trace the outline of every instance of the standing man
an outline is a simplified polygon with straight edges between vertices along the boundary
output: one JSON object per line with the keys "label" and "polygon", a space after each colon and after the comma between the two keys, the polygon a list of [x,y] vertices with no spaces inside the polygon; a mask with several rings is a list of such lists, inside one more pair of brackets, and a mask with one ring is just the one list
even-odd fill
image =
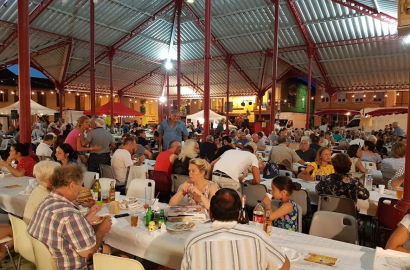
{"label": "standing man", "polygon": [[184,123],[180,119],[180,113],[176,110],[171,110],[170,115],[170,119],[166,119],[160,124],[159,133],[159,151],[164,151],[168,149],[171,142],[173,141],[177,141],[181,142],[182,140],[186,141],[189,134]]}
{"label": "standing man", "polygon": [[279,119],[278,121],[277,119],[274,125],[274,131],[277,131],[275,130],[280,131],[281,130],[280,123]]}
{"label": "standing man", "polygon": [[285,166],[287,170],[292,171],[292,164],[296,162],[301,164],[304,165],[305,161],[299,157],[293,149],[288,148],[289,144],[289,140],[287,136],[280,136],[278,139],[278,145],[273,147],[269,155],[269,160],[277,164],[281,164]]}
{"label": "standing man", "polygon": [[398,122],[393,122],[393,124],[392,125],[394,129],[393,134],[393,135],[396,140],[399,136],[403,136],[404,134],[403,130],[398,126]]}
{"label": "standing man", "polygon": [[99,151],[91,152],[88,161],[88,171],[95,172],[99,172],[99,165],[102,164],[109,165],[111,164],[110,159],[111,159],[110,154],[110,150],[115,149],[115,141],[114,137],[110,133],[110,132],[103,128],[105,123],[103,119],[99,118],[93,118],[90,123],[92,126],[96,126],[86,135],[88,136],[84,138],[92,149],[95,146],[103,146]]}
{"label": "standing man", "polygon": [[28,226],[27,231],[30,235],[47,246],[58,269],[70,269],[83,270],[87,269],[87,262],[102,244],[105,234],[110,231],[112,222],[110,218],[105,219],[94,229],[91,224],[97,219],[96,213],[101,210],[101,206],[93,206],[90,211],[87,217],[83,216],[78,207],[74,202],[82,189],[83,181],[84,177],[82,167],[76,164],[72,164],[56,168],[50,182],[53,190],[39,205],[32,218]]}
{"label": "standing man", "polygon": [[224,128],[223,126],[225,123],[225,119],[223,119],[218,123],[216,131],[220,133],[218,134],[222,134],[224,132]]}

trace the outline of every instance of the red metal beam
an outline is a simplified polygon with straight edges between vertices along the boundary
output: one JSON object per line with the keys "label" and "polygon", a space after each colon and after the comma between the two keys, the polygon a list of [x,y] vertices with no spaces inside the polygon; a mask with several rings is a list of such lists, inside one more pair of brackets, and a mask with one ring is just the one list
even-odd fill
{"label": "red metal beam", "polygon": [[60,84],[62,84],[65,80],[68,68],[70,61],[72,51],[73,43],[74,42],[69,42],[64,54],[63,61],[63,66],[62,64],[59,80]]}
{"label": "red metal beam", "polygon": [[[145,21],[141,23],[128,34],[123,37],[113,44],[111,47],[118,52],[118,49],[145,30],[154,23],[157,17],[161,17],[165,15],[171,11],[173,7],[174,1],[170,1],[170,2],[158,11],[151,17],[146,19]],[[87,71],[90,67],[90,63],[88,63],[79,70],[65,81],[64,84],[69,84]],[[102,60],[109,56],[107,52],[104,52],[97,56],[95,60],[95,64],[99,63]]]}
{"label": "red metal beam", "polygon": [[[47,8],[54,0],[44,0],[30,13],[29,18],[29,25],[33,23]],[[13,33],[9,35],[0,47],[0,54],[1,54],[16,40],[17,36],[17,32],[15,31],[13,31]]]}
{"label": "red metal beam", "polygon": [[132,88],[141,83],[145,81],[154,75],[155,73],[156,72],[162,69],[162,66],[160,66],[153,70],[149,73],[148,73],[131,83],[119,90],[118,91],[118,95],[123,95]]}
{"label": "red metal beam", "polygon": [[181,79],[183,79],[186,83],[193,88],[195,92],[198,92],[196,93],[203,96],[204,94],[204,90],[192,81],[192,80],[182,73],[181,74]]}
{"label": "red metal beam", "polygon": [[[279,22],[280,18],[279,9],[279,0],[274,1],[275,8],[275,12],[274,35],[273,39],[272,62],[272,76],[271,89],[272,87],[271,95],[271,99],[270,122],[270,126],[271,130],[273,130],[276,117],[276,87],[277,83],[278,63],[279,58],[278,55],[278,49],[279,27]],[[261,95],[259,95],[259,102],[261,103],[262,99]],[[259,116],[259,120],[261,117],[261,109],[260,109]],[[262,107],[260,103],[260,108]]]}
{"label": "red metal beam", "polygon": [[[205,33],[205,22],[201,21],[199,16],[195,13],[191,7],[184,2],[184,6],[187,11],[189,11],[185,14],[188,16],[194,17],[191,19],[195,20],[198,27],[202,32],[204,35]],[[235,60],[232,60],[232,65],[241,75],[250,86],[255,92],[256,93],[258,93],[259,89],[258,88],[255,84],[243,70]],[[211,32],[211,40],[213,44],[223,55],[224,59],[229,58],[231,58],[229,53],[226,49],[215,37]]]}
{"label": "red metal beam", "polygon": [[89,0],[90,10],[89,9],[90,15],[90,23],[89,21],[90,29],[90,45],[91,43],[90,50],[90,70],[89,68],[90,74],[90,91],[91,115],[95,115],[96,104],[95,87],[95,7],[94,0]]}
{"label": "red metal beam", "polygon": [[327,91],[333,92],[331,83],[326,74],[326,72],[317,54],[316,53],[316,47],[314,43],[312,41],[306,28],[304,24],[301,16],[294,2],[294,0],[286,0],[291,10],[291,12],[300,30],[307,45],[308,55],[314,54],[314,59],[322,75],[322,77],[326,84]]}
{"label": "red metal beam", "polygon": [[61,48],[66,46],[70,43],[66,41],[62,41],[62,42],[57,43],[49,46],[45,48],[39,50],[31,53],[30,56],[32,57],[36,57],[50,52]]}
{"label": "red metal beam", "polygon": [[373,18],[389,24],[392,24],[397,25],[397,19],[387,14],[380,12],[379,11],[375,9],[358,2],[353,0],[329,0],[340,5],[344,6],[357,12],[361,14],[369,16]]}
{"label": "red metal beam", "polygon": [[177,110],[180,111],[181,101],[180,94],[181,96],[181,27],[182,7],[182,0],[175,0],[175,2],[177,6],[177,53],[177,97],[178,95],[177,102]]}
{"label": "red metal beam", "polygon": [[368,85],[356,86],[338,87],[334,88],[335,92],[346,91],[375,91],[386,90],[384,91],[393,90],[408,90],[408,84],[402,83],[398,84],[378,85]]}
{"label": "red metal beam", "polygon": [[[203,128],[202,141],[206,141],[206,137],[208,136],[210,129],[210,123],[209,119],[210,115],[210,61],[212,57],[211,54],[211,38],[213,37],[211,27],[212,0],[205,0],[205,23],[200,22],[200,25],[203,25],[204,29],[205,42],[204,47],[204,108],[204,123]],[[227,56],[229,55],[225,49],[222,44],[218,43],[221,51]]]}

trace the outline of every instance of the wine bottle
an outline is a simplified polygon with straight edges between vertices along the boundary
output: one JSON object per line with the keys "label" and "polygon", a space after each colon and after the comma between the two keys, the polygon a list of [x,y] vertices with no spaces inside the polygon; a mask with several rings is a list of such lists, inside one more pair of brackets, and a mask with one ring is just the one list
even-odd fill
{"label": "wine bottle", "polygon": [[110,202],[115,201],[115,192],[114,181],[111,181],[109,193],[109,198]]}
{"label": "wine bottle", "polygon": [[93,199],[97,201],[98,201],[102,200],[101,195],[101,186],[99,180],[99,175],[97,172],[95,177],[96,179],[96,181],[93,188]]}
{"label": "wine bottle", "polygon": [[238,223],[243,224],[249,224],[249,220],[248,213],[245,207],[246,201],[246,195],[242,195],[241,198],[241,202],[242,206],[240,211],[239,214]]}

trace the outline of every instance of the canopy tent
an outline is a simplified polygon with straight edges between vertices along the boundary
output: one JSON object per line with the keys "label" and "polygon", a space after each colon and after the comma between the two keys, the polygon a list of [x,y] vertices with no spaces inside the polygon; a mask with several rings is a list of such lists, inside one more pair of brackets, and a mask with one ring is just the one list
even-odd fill
{"label": "canopy tent", "polygon": [[359,115],[360,113],[361,112],[356,110],[338,109],[327,109],[329,110],[325,110],[319,111],[313,114],[314,115],[318,116],[327,115],[337,114],[346,115]]}
{"label": "canopy tent", "polygon": [[[194,120],[198,120],[201,122],[205,121],[204,120],[204,110],[202,110],[196,113],[191,115],[187,115],[186,118],[189,119]],[[216,113],[211,110],[209,110],[209,119],[212,120],[220,120],[226,118],[225,116],[221,115],[220,115]]]}
{"label": "canopy tent", "polygon": [[408,113],[408,108],[406,107],[399,107],[395,108],[384,108],[375,110],[367,113],[367,115],[369,115],[373,117],[378,116],[390,115],[395,114],[404,114]]}
{"label": "canopy tent", "polygon": [[[51,115],[58,112],[58,111],[48,108],[39,104],[32,100],[30,102],[31,110],[31,114],[51,114]],[[18,101],[10,105],[0,109],[0,113],[6,114],[11,112],[11,110],[20,110],[20,101]]]}
{"label": "canopy tent", "polygon": [[[121,103],[115,102],[114,103],[114,110],[113,115],[116,116],[123,117],[127,117],[144,116],[145,114],[134,110],[128,107]],[[110,115],[111,113],[110,107],[110,103],[107,103],[97,108],[95,114],[98,115]],[[87,115],[91,115],[91,110],[87,110],[89,111],[84,111],[83,114]]]}

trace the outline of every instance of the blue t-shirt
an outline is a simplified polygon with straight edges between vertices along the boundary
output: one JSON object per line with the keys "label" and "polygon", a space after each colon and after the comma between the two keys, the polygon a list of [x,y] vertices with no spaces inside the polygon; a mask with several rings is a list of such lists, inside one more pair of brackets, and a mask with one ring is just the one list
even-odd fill
{"label": "blue t-shirt", "polygon": [[163,139],[162,150],[167,150],[169,147],[170,142],[175,141],[175,140],[181,142],[184,137],[188,137],[189,134],[184,123],[182,121],[178,121],[173,127],[170,126],[169,121],[170,120],[166,119],[160,125],[158,132],[163,135]]}
{"label": "blue t-shirt", "polygon": [[247,139],[244,140],[238,139],[236,143],[240,143],[244,146],[250,141]]}

